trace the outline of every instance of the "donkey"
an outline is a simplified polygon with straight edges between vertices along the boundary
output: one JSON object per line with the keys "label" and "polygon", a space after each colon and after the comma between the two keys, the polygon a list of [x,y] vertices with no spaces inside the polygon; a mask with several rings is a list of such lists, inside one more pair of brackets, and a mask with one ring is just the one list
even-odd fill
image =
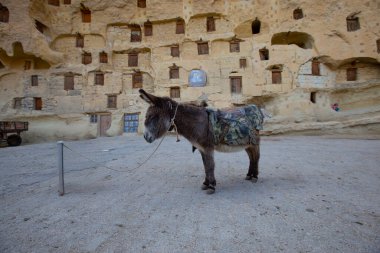
{"label": "donkey", "polygon": [[[214,172],[214,151],[227,152],[232,152],[244,149],[247,153],[250,161],[248,172],[245,179],[256,183],[258,179],[258,166],[260,155],[260,137],[259,132],[262,128],[263,116],[260,110],[255,106],[247,107],[239,109],[218,111],[208,109],[203,106],[183,103],[179,103],[167,97],[158,97],[139,89],[140,97],[150,105],[146,113],[144,137],[149,144],[160,138],[173,128],[181,135],[185,137],[193,146],[193,152],[196,147],[200,151],[204,165],[205,177],[202,187],[209,194],[215,193],[216,183]],[[256,123],[252,124],[250,119],[246,114],[255,114]],[[228,116],[235,114],[243,116],[237,119],[228,120]],[[252,113],[248,108],[255,109],[256,114]]]}

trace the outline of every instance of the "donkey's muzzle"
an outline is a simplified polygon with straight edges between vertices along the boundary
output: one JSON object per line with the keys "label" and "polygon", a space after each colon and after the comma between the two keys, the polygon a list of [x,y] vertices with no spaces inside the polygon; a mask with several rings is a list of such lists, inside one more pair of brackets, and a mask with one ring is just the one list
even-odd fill
{"label": "donkey's muzzle", "polygon": [[152,143],[154,140],[152,137],[148,136],[146,135],[148,134],[144,134],[144,138],[148,143]]}

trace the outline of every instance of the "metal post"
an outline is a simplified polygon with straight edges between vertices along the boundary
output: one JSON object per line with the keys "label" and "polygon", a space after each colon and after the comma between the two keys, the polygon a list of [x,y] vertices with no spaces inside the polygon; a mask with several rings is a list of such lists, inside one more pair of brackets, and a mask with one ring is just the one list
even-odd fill
{"label": "metal post", "polygon": [[62,141],[58,141],[57,144],[57,159],[58,163],[59,181],[59,188],[58,186],[59,195],[62,196],[64,195],[64,173],[63,152],[63,148],[64,142]]}

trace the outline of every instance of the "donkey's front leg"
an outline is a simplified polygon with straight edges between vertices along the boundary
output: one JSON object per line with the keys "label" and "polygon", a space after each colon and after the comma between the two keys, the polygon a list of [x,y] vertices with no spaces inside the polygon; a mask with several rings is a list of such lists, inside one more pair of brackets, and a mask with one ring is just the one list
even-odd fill
{"label": "donkey's front leg", "polygon": [[207,191],[208,194],[213,194],[215,191],[216,181],[214,175],[214,169],[215,165],[214,160],[214,152],[212,151],[204,151],[206,152],[201,152],[203,162],[206,176],[205,179],[205,180],[202,186],[202,189]]}

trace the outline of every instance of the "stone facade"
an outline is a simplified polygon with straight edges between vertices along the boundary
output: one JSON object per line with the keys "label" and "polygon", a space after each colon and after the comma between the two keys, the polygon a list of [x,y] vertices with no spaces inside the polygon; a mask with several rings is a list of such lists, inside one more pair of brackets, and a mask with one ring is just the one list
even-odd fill
{"label": "stone facade", "polygon": [[[147,106],[138,96],[139,87],[160,96],[178,96],[176,100],[182,102],[206,100],[210,106],[219,108],[255,103],[264,108],[272,116],[265,124],[266,134],[296,131],[343,131],[352,132],[356,129],[370,133],[379,133],[380,113],[380,16],[380,1],[321,1],[316,4],[312,1],[214,0],[93,0],[89,1],[71,0],[1,0],[0,35],[0,120],[24,120],[30,122],[30,129],[24,137],[31,142],[58,139],[75,139],[118,135],[124,132],[142,132],[144,116]],[[193,87],[188,83],[191,70],[202,70],[207,76],[206,86]],[[330,106],[336,102],[340,109],[337,113]]]}

